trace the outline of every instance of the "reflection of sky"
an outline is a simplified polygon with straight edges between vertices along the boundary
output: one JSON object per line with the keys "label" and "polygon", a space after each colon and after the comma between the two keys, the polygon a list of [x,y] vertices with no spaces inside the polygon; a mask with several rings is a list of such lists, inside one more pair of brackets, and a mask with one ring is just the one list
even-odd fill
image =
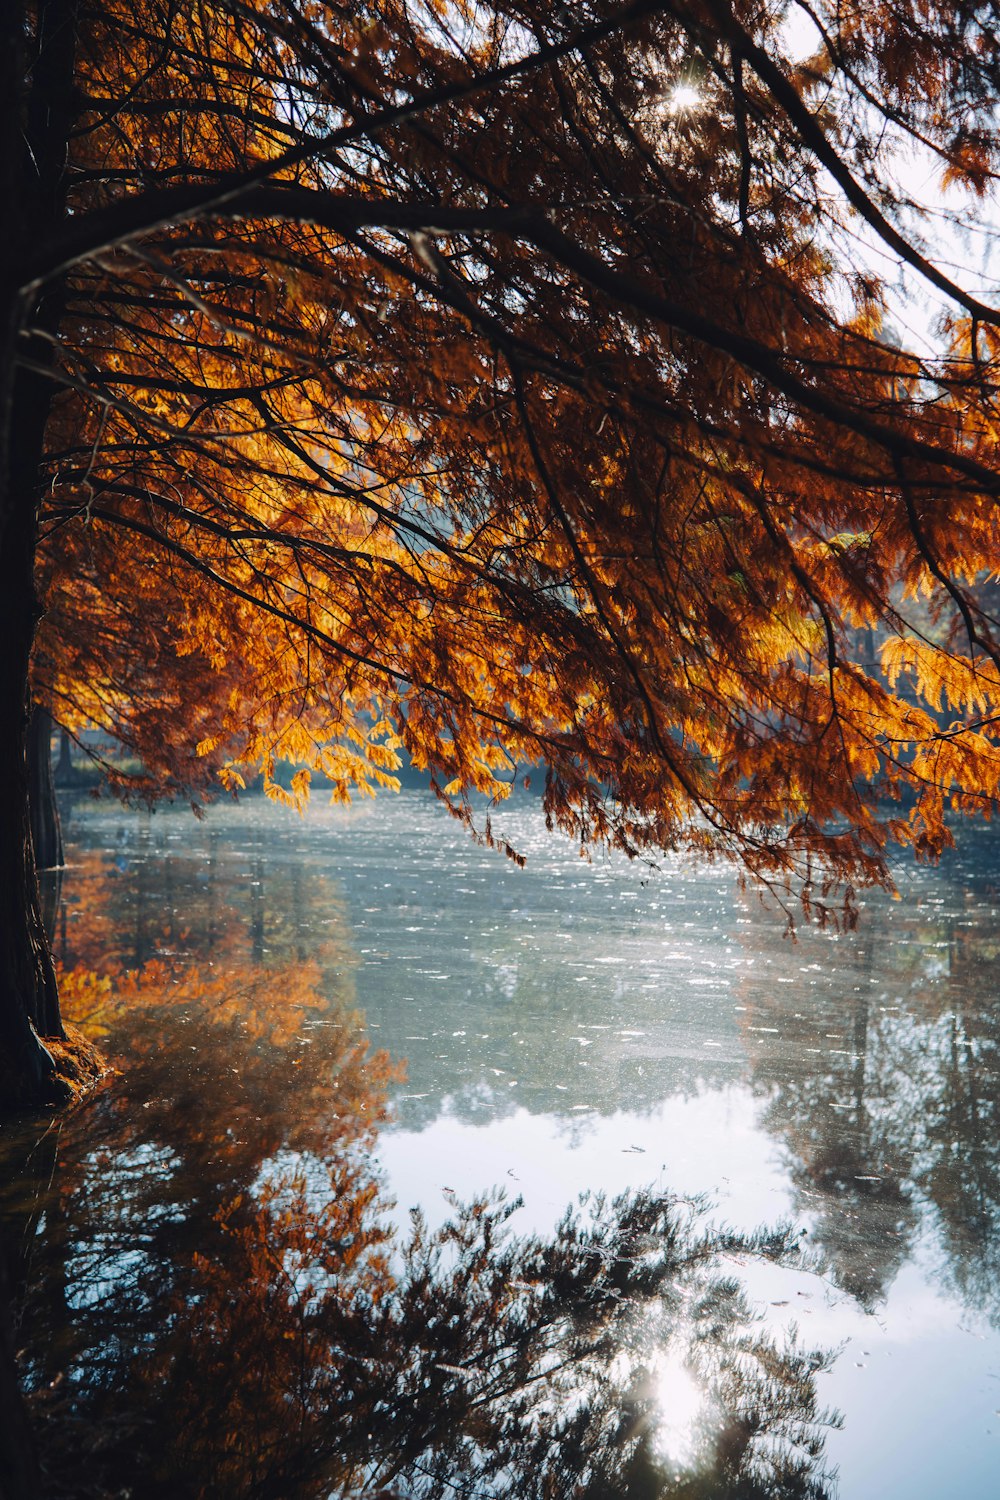
{"label": "reflection of sky", "polygon": [[175,1205],[158,1201],[164,1183],[168,1182],[181,1164],[179,1157],[167,1148],[146,1142],[130,1151],[117,1151],[112,1158],[107,1152],[94,1153],[84,1160],[85,1171],[100,1177],[102,1201],[105,1205],[105,1230],[92,1233],[84,1244],[71,1248],[66,1259],[67,1304],[75,1308],[91,1307],[136,1281],[151,1264],[147,1243],[160,1224],[183,1217]]}
{"label": "reflection of sky", "polygon": [[[818,1376],[820,1401],[846,1413],[845,1429],[827,1436],[827,1459],[840,1468],[842,1500],[880,1500],[897,1495],[919,1500],[962,1494],[964,1500],[993,1497],[1000,1460],[1000,1342],[982,1320],[936,1290],[926,1277],[933,1246],[925,1240],[918,1248],[919,1263],[904,1266],[876,1314],[866,1314],[825,1277],[742,1261],[734,1267],[769,1326],[778,1331],[794,1321],[808,1346],[845,1348],[833,1371]],[[746,1227],[790,1216],[792,1191],[770,1137],[760,1128],[761,1105],[746,1088],[733,1086],[669,1100],[651,1115],[590,1113],[567,1131],[565,1119],[519,1111],[481,1127],[444,1113],[420,1132],[395,1131],[383,1134],[378,1154],[403,1227],[409,1206],[419,1203],[433,1225],[446,1220],[453,1197],[471,1199],[488,1183],[499,1183],[525,1203],[510,1223],[514,1232],[549,1231],[572,1199],[586,1191],[608,1193],[654,1185],[682,1197],[712,1189],[713,1219]],[[665,1435],[678,1462],[688,1455],[673,1428]],[[685,1400],[697,1397],[671,1366]]]}
{"label": "reflection of sky", "polygon": [[[806,932],[793,944],[723,868],[700,870],[671,859],[659,874],[614,860],[587,865],[544,833],[536,802],[525,800],[503,815],[504,831],[530,859],[526,873],[472,844],[438,807],[414,793],[370,807],[327,811],[300,823],[258,803],[214,810],[205,828],[169,811],[141,824],[104,810],[76,812],[69,831],[118,858],[109,928],[127,966],[132,943],[148,958],[167,945],[198,955],[203,943],[224,963],[217,937],[227,923],[255,931],[261,954],[281,962],[326,933],[346,933],[330,961],[340,969],[357,954],[356,990],[376,1044],[410,1060],[396,1127],[382,1133],[378,1154],[402,1224],[417,1203],[434,1225],[446,1218],[452,1198],[470,1199],[498,1184],[524,1199],[511,1230],[548,1230],[581,1192],[656,1186],[683,1197],[709,1193],[718,1218],[746,1228],[794,1215],[806,1230],[833,1224],[863,1278],[866,1261],[889,1267],[870,1316],[821,1277],[740,1266],[769,1323],[797,1322],[808,1345],[847,1345],[833,1372],[820,1377],[820,1399],[845,1411],[846,1430],[829,1438],[829,1459],[841,1465],[843,1500],[882,1496],[993,1495],[983,1478],[1000,1456],[1000,1338],[959,1304],[947,1274],[943,1229],[925,1194],[936,1159],[948,1170],[929,1183],[944,1194],[960,1191],[933,1132],[953,1107],[925,1108],[950,1066],[987,1126],[998,1088],[990,1018],[995,1013],[997,938],[994,846],[988,833],[970,833],[942,870],[907,873],[902,903],[870,899],[858,933],[842,937]],[[898,1210],[883,1181],[913,1207],[911,1239],[901,1230],[895,1260],[881,1241]],[[963,1170],[989,1172],[988,1141],[975,1138],[958,1151]]]}
{"label": "reflection of sky", "polygon": [[[965,1500],[995,1496],[1000,1455],[1000,1342],[982,1321],[928,1283],[926,1264],[904,1266],[877,1314],[866,1314],[822,1277],[747,1262],[736,1267],[758,1309],[776,1331],[795,1321],[808,1346],[845,1348],[833,1371],[819,1376],[819,1399],[846,1414],[845,1429],[827,1436],[827,1459],[840,1468],[842,1500],[882,1500],[896,1495],[918,1500],[961,1494]],[[419,1202],[432,1223],[444,1222],[453,1196],[470,1199],[487,1183],[498,1182],[525,1201],[511,1223],[516,1232],[548,1231],[577,1194],[587,1191],[613,1193],[653,1184],[679,1196],[696,1195],[713,1184],[714,1219],[746,1227],[790,1216],[792,1193],[770,1137],[759,1127],[760,1105],[744,1087],[729,1087],[665,1101],[653,1115],[591,1113],[567,1132],[565,1119],[519,1111],[488,1126],[474,1126],[445,1112],[422,1132],[393,1131],[382,1136],[379,1154],[403,1224],[408,1206]],[[679,1462],[688,1455],[674,1428],[665,1436]],[[674,1369],[680,1394],[693,1403],[697,1396]]]}
{"label": "reflection of sky", "polygon": [[447,1191],[468,1199],[488,1185],[497,1182],[525,1201],[515,1221],[520,1232],[548,1232],[570,1202],[585,1190],[610,1194],[653,1185],[682,1196],[697,1196],[709,1186],[723,1216],[748,1227],[788,1215],[791,1203],[787,1181],[774,1162],[773,1142],[754,1126],[760,1107],[745,1089],[732,1087],[686,1099],[668,1099],[652,1114],[581,1112],[574,1116],[534,1115],[521,1108],[487,1125],[475,1125],[444,1111],[435,1122],[420,1132],[396,1130],[382,1134],[378,1154],[403,1219],[408,1208],[419,1203],[433,1223],[442,1221],[448,1212]]}

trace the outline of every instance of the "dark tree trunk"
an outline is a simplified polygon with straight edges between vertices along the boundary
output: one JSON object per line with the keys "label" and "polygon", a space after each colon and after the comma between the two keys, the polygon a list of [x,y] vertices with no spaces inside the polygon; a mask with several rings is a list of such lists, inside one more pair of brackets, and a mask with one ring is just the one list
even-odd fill
{"label": "dark tree trunk", "polygon": [[37,612],[33,578],[35,510],[34,503],[10,507],[0,546],[0,675],[0,973],[0,1104],[13,1108],[58,1101],[66,1092],[56,1079],[53,1058],[40,1042],[39,1036],[63,1037],[56,982],[42,917],[30,826],[27,753],[28,708],[28,668]]}
{"label": "dark tree trunk", "polygon": [[[46,427],[54,386],[44,372],[51,363],[63,305],[62,288],[26,291],[18,282],[20,264],[64,217],[64,175],[74,95],[72,87],[76,39],[76,0],[42,0],[33,7],[7,0],[0,7],[0,192],[6,217],[5,232],[0,238],[0,1108],[25,1108],[63,1100],[69,1092],[40,1036],[63,1038],[54,972],[41,913],[30,826],[27,755],[29,661],[39,610],[34,584],[38,491]],[[32,369],[19,362],[26,353],[36,368]]]}
{"label": "dark tree trunk", "polygon": [[66,729],[60,726],[59,733],[59,754],[54,773],[54,780],[57,787],[70,787],[75,784],[77,773],[76,768],[73,763],[71,750],[72,744],[71,738]]}
{"label": "dark tree trunk", "polygon": [[39,871],[60,868],[65,864],[59,810],[53,775],[51,748],[52,721],[47,711],[36,704],[32,711],[29,723],[27,748],[31,826],[36,867]]}

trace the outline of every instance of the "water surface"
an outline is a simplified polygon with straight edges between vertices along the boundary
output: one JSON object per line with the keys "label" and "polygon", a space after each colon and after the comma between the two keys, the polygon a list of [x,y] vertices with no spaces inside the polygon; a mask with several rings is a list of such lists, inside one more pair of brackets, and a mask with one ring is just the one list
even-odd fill
{"label": "water surface", "polygon": [[[417,1207],[431,1235],[465,1201],[498,1185],[521,1200],[509,1228],[545,1240],[579,1192],[650,1189],[661,1198],[711,1195],[715,1219],[746,1229],[784,1219],[822,1263],[813,1273],[723,1251],[775,1338],[795,1322],[805,1345],[840,1351],[814,1385],[845,1421],[825,1438],[844,1498],[995,1495],[1000,1479],[1000,1187],[997,837],[971,827],[939,870],[905,870],[900,901],[869,897],[855,934],[799,930],[797,939],[724,869],[672,858],[655,870],[616,859],[588,861],[546,833],[537,804],[527,799],[494,818],[528,862],[525,870],[474,844],[432,799],[411,792],[346,809],[315,807],[305,821],[255,800],[214,809],[201,824],[179,809],[131,815],[90,801],[74,805],[54,934],[78,1015],[103,1031],[125,1074],[96,1103],[40,1141],[7,1132],[8,1218],[30,1249],[22,1283],[58,1264],[58,1292],[27,1300],[25,1335],[47,1342],[28,1379],[51,1377],[53,1347],[65,1343],[63,1380],[80,1384],[116,1357],[98,1314],[118,1297],[134,1322],[155,1302],[158,1327],[207,1296],[192,1269],[210,1245],[251,1244],[233,1201],[273,1207],[295,1191],[314,1214],[336,1198],[370,1260],[403,1237]],[[698,1401],[678,1375],[657,1452],[683,1468],[686,1426],[698,1425]],[[310,1264],[304,1244],[283,1241],[284,1264]],[[399,1471],[397,1493],[418,1493],[412,1473]],[[628,1493],[658,1493],[635,1475]],[[503,1470],[492,1492],[516,1482]]]}

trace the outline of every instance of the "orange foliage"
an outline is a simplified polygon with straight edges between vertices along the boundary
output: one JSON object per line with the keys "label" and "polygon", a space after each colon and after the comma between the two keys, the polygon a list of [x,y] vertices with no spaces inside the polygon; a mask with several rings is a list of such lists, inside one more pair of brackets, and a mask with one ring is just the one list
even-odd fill
{"label": "orange foliage", "polygon": [[[43,569],[49,610],[36,655],[36,692],[69,724],[104,723],[142,755],[147,789],[239,785],[259,765],[273,794],[301,803],[314,770],[332,779],[335,795],[391,784],[400,744],[471,826],[470,790],[502,798],[523,767],[544,762],[549,819],[585,844],[605,839],[632,853],[684,845],[736,857],[761,880],[799,885],[807,909],[825,913],[833,880],[885,880],[891,840],[934,856],[947,840],[947,807],[990,813],[999,793],[1000,648],[977,586],[998,563],[995,386],[999,316],[963,291],[905,235],[890,153],[917,136],[944,180],[980,194],[997,161],[991,69],[969,5],[817,5],[816,55],[792,64],[779,8],[700,1],[637,8],[438,5],[382,0],[361,9],[324,4],[105,4],[87,13],[77,58],[80,115],[70,144],[69,229],[40,255],[69,269],[43,491]],[[852,248],[852,215],[951,306],[946,345],[933,357],[901,349],[885,318],[890,286]],[[287,794],[272,781],[278,757],[303,768]],[[685,81],[694,102],[676,109],[670,91]],[[881,660],[858,658],[866,632]],[[924,600],[944,625],[928,635]]]}

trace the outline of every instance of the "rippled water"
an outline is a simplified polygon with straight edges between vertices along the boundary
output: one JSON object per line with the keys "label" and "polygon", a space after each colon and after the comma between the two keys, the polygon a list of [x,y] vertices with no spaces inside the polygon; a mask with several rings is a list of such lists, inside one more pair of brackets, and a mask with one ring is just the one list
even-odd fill
{"label": "rippled water", "polygon": [[[132,1277],[137,1287],[161,1240],[175,1258],[199,1179],[208,1208],[260,1188],[261,1176],[320,1151],[312,1126],[332,1048],[326,999],[340,1006],[338,1068],[365,1015],[370,1042],[407,1062],[406,1081],[385,1079],[395,1113],[375,1141],[388,1222],[402,1226],[418,1205],[433,1229],[456,1203],[498,1185],[523,1198],[512,1227],[546,1236],[581,1190],[710,1193],[717,1217],[745,1229],[786,1218],[822,1261],[813,1273],[735,1258],[768,1327],[797,1323],[807,1343],[842,1349],[829,1372],[816,1375],[820,1397],[845,1417],[826,1442],[844,1499],[994,1496],[1000,1489],[1000,1002],[998,996],[1000,844],[990,829],[967,829],[941,869],[903,871],[901,901],[869,898],[856,934],[800,930],[795,942],[726,869],[670,858],[656,871],[615,859],[588,862],[546,833],[537,804],[527,798],[494,819],[529,862],[524,870],[475,845],[433,800],[411,791],[344,810],[315,807],[304,821],[257,801],[217,808],[200,824],[179,809],[132,815],[87,801],[73,807],[54,938],[64,969],[99,976],[75,994],[79,1016],[95,1018],[126,1074],[57,1141],[8,1137],[9,1213],[41,1246],[62,1234],[61,1306],[45,1330],[55,1339]],[[97,1202],[119,1227],[114,1246],[71,1222]],[[685,1448],[683,1378],[672,1386],[675,1457]],[[263,1015],[277,983],[287,1016]],[[123,1007],[122,975],[146,975]],[[62,1171],[69,1186],[57,1204],[50,1194]]]}

